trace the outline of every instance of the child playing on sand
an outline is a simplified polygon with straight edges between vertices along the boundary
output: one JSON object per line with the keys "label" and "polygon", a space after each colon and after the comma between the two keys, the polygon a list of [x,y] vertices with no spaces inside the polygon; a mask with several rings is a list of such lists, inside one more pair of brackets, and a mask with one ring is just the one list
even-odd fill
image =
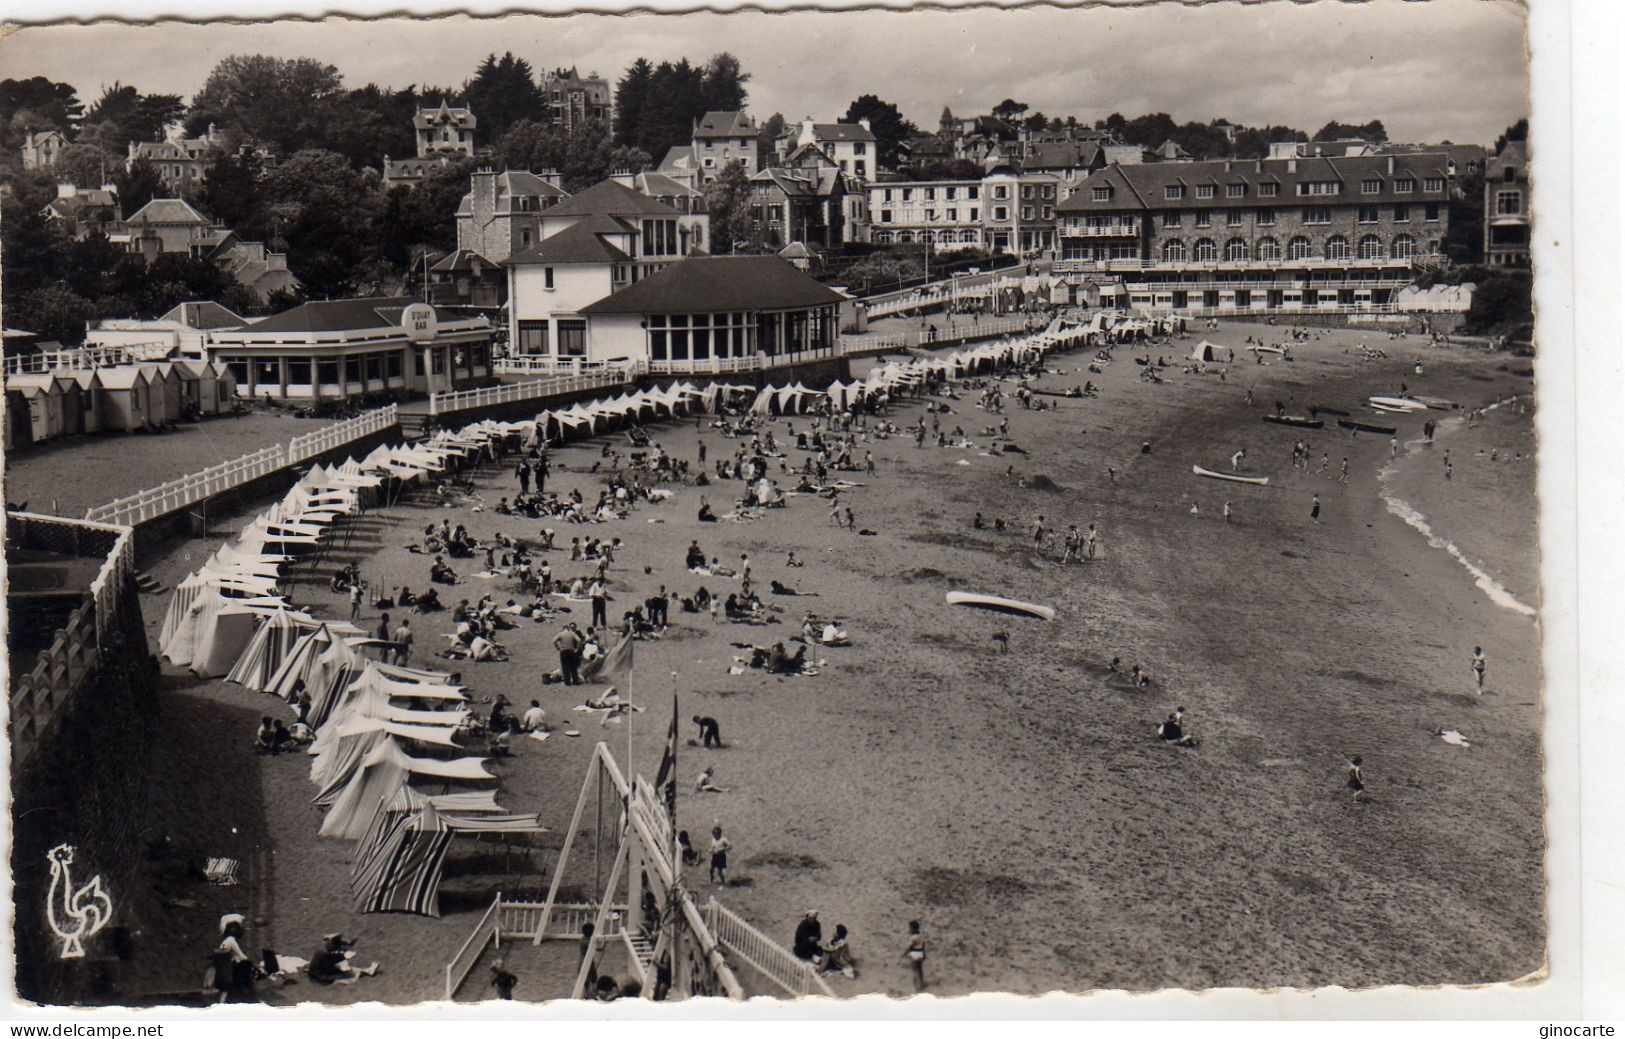
{"label": "child playing on sand", "polygon": [[1348,759],[1346,774],[1346,785],[1353,793],[1353,800],[1358,803],[1364,803],[1369,799],[1365,792],[1362,771],[1362,760],[1360,756],[1356,755]]}
{"label": "child playing on sand", "polygon": [[710,853],[709,879],[714,883],[726,886],[727,853],[731,848],[731,842],[724,836],[721,826],[718,824],[713,826]]}
{"label": "child playing on sand", "polygon": [[926,954],[926,947],[919,921],[910,921],[908,928],[909,938],[903,957],[909,962],[916,993],[925,992],[926,984],[923,967]]}

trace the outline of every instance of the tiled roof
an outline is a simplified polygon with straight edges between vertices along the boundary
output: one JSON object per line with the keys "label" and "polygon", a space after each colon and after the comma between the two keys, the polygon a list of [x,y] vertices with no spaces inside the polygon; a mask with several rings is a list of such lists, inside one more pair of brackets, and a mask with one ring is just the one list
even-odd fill
{"label": "tiled roof", "polygon": [[813,307],[839,303],[842,297],[776,256],[693,257],[672,265],[582,309],[588,315],[686,313],[722,311],[754,311]]}
{"label": "tiled roof", "polygon": [[590,187],[546,210],[548,217],[583,215],[646,216],[676,217],[680,215],[675,209],[611,180],[606,180]]}
{"label": "tiled roof", "polygon": [[[1425,192],[1425,179],[1446,177],[1446,156],[1434,152],[1388,156],[1351,156],[1229,161],[1222,160],[1111,165],[1094,173],[1056,207],[1061,212],[1113,211],[1128,208],[1147,209],[1322,205],[1346,205],[1447,200],[1449,191]],[[1339,182],[1344,185],[1341,195],[1297,195],[1297,183]],[[1393,190],[1393,180],[1406,176],[1417,182],[1413,191],[1399,194]],[[1094,202],[1092,190],[1105,185],[1114,188],[1111,200]],[[1242,198],[1228,198],[1223,187],[1237,183],[1248,186]],[[1195,185],[1215,184],[1214,198],[1196,198]],[[1263,183],[1279,184],[1277,196],[1261,197],[1256,186]],[[1361,191],[1362,181],[1380,180],[1381,191],[1369,195]],[[1182,199],[1168,199],[1165,189],[1176,184],[1186,186]],[[1393,161],[1394,173],[1388,174],[1388,162]]]}
{"label": "tiled roof", "polygon": [[155,198],[150,201],[124,222],[128,224],[187,224],[208,225],[209,221],[186,201],[182,199],[172,198],[163,199]]}
{"label": "tiled roof", "polygon": [[429,270],[436,272],[449,272],[473,270],[476,260],[482,269],[489,270],[498,269],[499,265],[493,263],[474,250],[458,249],[446,255],[432,265]]}
{"label": "tiled roof", "polygon": [[[282,312],[262,318],[248,325],[243,331],[256,333],[267,332],[288,332],[292,333],[356,331],[398,327],[401,310],[415,301],[409,297],[377,297],[324,301],[309,301]],[[450,311],[436,311],[443,320],[464,320],[463,316]]]}
{"label": "tiled roof", "polygon": [[1032,145],[1027,157],[1022,161],[1023,168],[1028,170],[1045,169],[1087,168],[1095,163],[1102,152],[1099,144],[1073,141],[1045,142]]}
{"label": "tiled roof", "polygon": [[704,193],[662,173],[645,171],[636,175],[635,182],[637,190],[651,198],[677,197],[686,196],[694,198],[702,198]]}
{"label": "tiled roof", "polygon": [[858,124],[838,123],[817,123],[813,128],[815,140],[822,141],[859,141],[872,142],[876,139],[870,130]]}
{"label": "tiled roof", "polygon": [[744,111],[713,111],[705,114],[694,130],[693,137],[697,139],[749,137],[757,134],[757,127]]}
{"label": "tiled roof", "polygon": [[421,109],[414,115],[414,126],[418,129],[428,129],[446,120],[454,125],[472,130],[477,124],[477,119],[469,109],[461,107],[454,108],[443,102],[440,107]]}
{"label": "tiled roof", "polygon": [[158,319],[164,321],[174,321],[194,329],[204,330],[240,327],[245,324],[245,319],[218,303],[211,301],[182,302]]}
{"label": "tiled roof", "polygon": [[671,171],[688,170],[693,168],[694,151],[692,145],[674,145],[668,149],[657,168],[662,171]]}
{"label": "tiled roof", "polygon": [[621,263],[630,259],[625,252],[605,241],[602,235],[608,233],[626,233],[627,229],[612,219],[590,217],[513,255],[508,264],[548,264]]}

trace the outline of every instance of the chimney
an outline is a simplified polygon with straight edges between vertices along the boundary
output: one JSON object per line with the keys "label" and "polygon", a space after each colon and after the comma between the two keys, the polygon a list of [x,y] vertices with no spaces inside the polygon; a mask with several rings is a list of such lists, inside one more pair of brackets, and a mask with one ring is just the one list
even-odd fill
{"label": "chimney", "polygon": [[609,179],[622,186],[631,189],[635,189],[635,175],[631,167],[617,167],[611,173]]}
{"label": "chimney", "polygon": [[1227,157],[1224,161],[1224,169],[1227,173],[1232,171],[1232,160]]}
{"label": "chimney", "polygon": [[872,126],[869,117],[863,117],[859,119],[858,124],[864,129],[872,132]]}
{"label": "chimney", "polygon": [[1298,162],[1296,158],[1289,158],[1287,161],[1287,172],[1292,173],[1296,173],[1298,168]]}
{"label": "chimney", "polygon": [[1260,174],[1263,172],[1262,161],[1261,157],[1260,159],[1255,159],[1255,173]]}
{"label": "chimney", "polygon": [[69,182],[63,181],[56,184],[57,192],[56,197],[59,199],[66,199],[75,197],[77,190],[75,185]]}
{"label": "chimney", "polygon": [[1388,175],[1392,176],[1395,172],[1395,157],[1391,154],[1387,156],[1386,166]]}
{"label": "chimney", "polygon": [[545,168],[534,172],[543,181],[556,189],[562,190],[561,176],[558,170],[554,168]]}

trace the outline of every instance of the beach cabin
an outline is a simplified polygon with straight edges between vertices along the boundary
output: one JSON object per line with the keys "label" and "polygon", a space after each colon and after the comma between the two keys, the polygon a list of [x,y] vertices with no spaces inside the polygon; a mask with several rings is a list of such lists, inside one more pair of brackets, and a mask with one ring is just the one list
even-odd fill
{"label": "beach cabin", "polygon": [[108,431],[132,432],[140,430],[148,423],[151,412],[151,382],[143,366],[126,365],[99,369],[97,373],[100,385],[98,410],[101,428]]}
{"label": "beach cabin", "polygon": [[151,404],[150,420],[155,424],[160,425],[177,420],[182,414],[181,399],[181,382],[172,361],[140,365],[146,370],[151,386],[150,400]]}
{"label": "beach cabin", "polygon": [[100,381],[95,369],[62,370],[56,373],[59,380],[71,380],[79,390],[79,402],[77,416],[69,409],[65,422],[65,432],[69,434],[81,434],[94,433],[100,431]]}
{"label": "beach cabin", "polygon": [[63,391],[54,376],[48,373],[9,375],[6,380],[7,390],[17,390],[23,398],[29,417],[31,442],[38,442],[62,435],[63,429]]}
{"label": "beach cabin", "polygon": [[176,413],[176,417],[186,417],[195,411],[200,412],[202,407],[201,394],[201,379],[194,369],[193,364],[182,362],[160,363],[160,368],[168,368],[176,380],[179,393],[179,408]]}
{"label": "beach cabin", "polygon": [[87,403],[87,393],[75,377],[73,371],[64,369],[53,372],[52,376],[61,392],[62,435],[76,435],[85,432],[85,415]]}
{"label": "beach cabin", "polygon": [[189,398],[204,415],[218,414],[221,409],[218,386],[218,376],[215,367],[207,362],[194,360],[182,360],[176,362],[176,367],[181,373],[189,392]]}
{"label": "beach cabin", "polygon": [[238,383],[232,371],[224,364],[212,361],[210,365],[215,381],[217,411],[225,413],[234,407],[238,397]]}

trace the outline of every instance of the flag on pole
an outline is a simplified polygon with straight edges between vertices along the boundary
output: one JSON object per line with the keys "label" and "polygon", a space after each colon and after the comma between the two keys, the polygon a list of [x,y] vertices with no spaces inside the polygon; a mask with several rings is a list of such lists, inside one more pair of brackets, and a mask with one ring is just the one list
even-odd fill
{"label": "flag on pole", "polygon": [[672,701],[672,715],[666,745],[655,782],[657,790],[664,800],[672,826],[675,831],[676,819],[677,771],[678,721],[678,698],[674,690]]}
{"label": "flag on pole", "polygon": [[622,636],[615,646],[606,654],[587,663],[579,669],[583,680],[623,685],[628,687],[633,664],[633,651],[634,639],[628,634]]}

